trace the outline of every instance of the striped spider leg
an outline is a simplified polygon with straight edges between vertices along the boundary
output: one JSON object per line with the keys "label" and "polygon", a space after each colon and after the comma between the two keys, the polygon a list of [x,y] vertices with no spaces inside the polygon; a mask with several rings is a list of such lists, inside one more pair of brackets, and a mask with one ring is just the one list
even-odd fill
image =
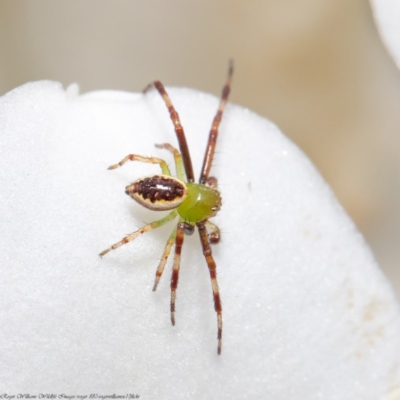
{"label": "striped spider leg", "polygon": [[220,123],[229,95],[233,72],[233,61],[229,63],[228,78],[223,88],[220,103],[210,131],[199,182],[195,182],[192,163],[184,131],[179,117],[163,85],[159,80],[150,84],[145,88],[144,93],[153,87],[158,91],[168,109],[177,136],[180,152],[168,143],[155,146],[169,151],[174,155],[177,178],[172,176],[165,161],[155,157],[148,157],[137,155],[129,155],[108,169],[114,169],[122,165],[129,160],[151,163],[160,165],[162,174],[141,178],[126,187],[126,193],[140,204],[155,211],[172,210],[168,215],[147,225],[132,233],[102,252],[101,256],[133,240],[142,234],[165,224],[178,217],[178,222],[169,237],[165,246],[164,251],[157,269],[153,290],[156,290],[172,248],[175,243],[173,266],[171,281],[171,296],[170,303],[171,323],[175,325],[175,305],[179,274],[181,253],[185,234],[190,235],[198,228],[202,249],[209,271],[218,326],[218,345],[217,352],[221,355],[222,345],[222,308],[218,286],[215,261],[212,254],[211,244],[220,242],[220,229],[208,220],[219,212],[221,204],[221,197],[217,187],[217,180],[209,175],[214,156]]}
{"label": "striped spider leg", "polygon": [[[118,163],[110,166],[109,170],[115,169],[122,166],[128,161],[138,161],[155,164],[159,164],[163,174],[139,179],[126,187],[126,193],[139,203],[146,206],[147,198],[143,198],[143,191],[141,188],[146,186],[149,182],[154,185],[165,180],[173,179],[167,164],[164,160],[154,157],[146,157],[138,155],[130,154]],[[102,257],[112,250],[114,250],[138,237],[142,234],[151,230],[162,226],[175,218],[178,214],[176,210],[172,210],[166,217],[148,224],[136,231],[128,235],[118,242],[100,253],[100,257]],[[157,202],[152,209],[157,209]],[[155,193],[153,191],[153,197],[156,197]],[[170,209],[175,208],[174,204]],[[147,193],[148,197],[152,193]],[[179,185],[180,181],[176,180],[178,184]]]}

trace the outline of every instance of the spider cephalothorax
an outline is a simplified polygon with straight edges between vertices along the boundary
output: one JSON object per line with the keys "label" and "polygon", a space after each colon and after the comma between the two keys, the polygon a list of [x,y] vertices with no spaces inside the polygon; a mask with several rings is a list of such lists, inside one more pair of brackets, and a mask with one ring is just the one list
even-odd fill
{"label": "spider cephalothorax", "polygon": [[152,210],[159,211],[172,210],[167,216],[151,223],[130,234],[114,245],[100,253],[100,257],[131,241],[147,231],[157,228],[176,218],[180,218],[167,241],[161,260],[157,269],[153,290],[156,290],[172,247],[175,243],[175,250],[171,283],[171,322],[175,325],[175,304],[179,273],[181,251],[185,234],[190,235],[198,228],[204,256],[209,269],[218,324],[218,354],[221,354],[222,342],[222,309],[216,274],[216,265],[212,255],[210,243],[218,243],[220,239],[220,232],[217,226],[210,222],[209,218],[214,217],[221,207],[221,197],[217,187],[217,179],[209,176],[217,141],[218,129],[229,94],[233,70],[233,62],[229,64],[228,79],[223,89],[220,103],[212,124],[199,181],[195,182],[191,159],[184,132],[178,115],[163,85],[157,80],[145,88],[145,93],[153,86],[158,90],[168,109],[177,136],[180,152],[168,143],[160,144],[155,147],[169,151],[174,155],[177,177],[173,177],[166,163],[163,159],[132,154],[127,156],[117,164],[110,166],[109,169],[114,169],[122,165],[129,160],[156,164],[160,165],[162,174],[141,178],[126,187],[126,193],[141,205]]}

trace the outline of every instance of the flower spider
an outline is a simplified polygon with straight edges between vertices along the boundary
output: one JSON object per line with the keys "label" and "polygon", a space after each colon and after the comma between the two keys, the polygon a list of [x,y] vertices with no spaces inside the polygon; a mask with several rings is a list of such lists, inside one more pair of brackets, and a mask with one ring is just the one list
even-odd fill
{"label": "flower spider", "polygon": [[218,243],[220,239],[220,232],[218,227],[207,220],[216,215],[221,205],[221,197],[217,187],[217,180],[209,175],[214,156],[220,122],[229,96],[233,71],[233,62],[230,60],[227,81],[223,88],[219,106],[210,131],[199,182],[195,182],[191,159],[184,131],[177,113],[164,87],[160,81],[156,81],[150,84],[143,90],[145,94],[153,85],[162,97],[167,107],[177,135],[180,151],[167,143],[156,145],[157,148],[168,150],[173,154],[178,178],[172,177],[166,162],[162,159],[131,154],[127,156],[117,164],[111,166],[107,169],[114,169],[120,167],[128,161],[137,161],[155,164],[160,164],[161,174],[141,178],[126,187],[126,193],[140,204],[149,209],[157,211],[172,210],[167,216],[144,226],[100,253],[101,257],[108,253],[133,240],[144,233],[164,225],[177,217],[179,221],[168,238],[164,251],[157,269],[153,291],[155,291],[159,282],[172,247],[175,242],[175,251],[171,281],[171,293],[170,308],[172,325],[175,325],[175,301],[179,275],[181,251],[185,234],[192,235],[196,226],[199,232],[203,253],[209,270],[218,325],[218,354],[221,354],[222,344],[222,308],[217,280],[216,264],[212,255],[211,244]]}

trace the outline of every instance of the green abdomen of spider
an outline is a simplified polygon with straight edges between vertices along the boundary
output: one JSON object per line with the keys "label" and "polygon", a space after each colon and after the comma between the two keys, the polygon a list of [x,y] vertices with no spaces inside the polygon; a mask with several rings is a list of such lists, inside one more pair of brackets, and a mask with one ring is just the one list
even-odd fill
{"label": "green abdomen of spider", "polygon": [[186,222],[195,223],[205,220],[215,215],[219,211],[221,204],[221,196],[217,190],[208,186],[202,184],[190,182],[186,183],[187,189],[187,198],[178,206],[177,210],[179,214]]}

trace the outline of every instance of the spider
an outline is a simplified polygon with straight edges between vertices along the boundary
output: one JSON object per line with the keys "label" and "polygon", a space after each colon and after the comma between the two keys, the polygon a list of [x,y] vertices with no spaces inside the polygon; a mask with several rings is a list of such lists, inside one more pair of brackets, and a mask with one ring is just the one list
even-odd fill
{"label": "spider", "polygon": [[177,177],[172,176],[167,164],[163,159],[132,154],[128,155],[118,163],[109,167],[110,170],[120,167],[128,161],[137,161],[155,164],[159,164],[162,173],[138,179],[126,187],[126,193],[141,205],[149,209],[157,211],[172,210],[167,216],[148,224],[128,235],[118,242],[100,253],[101,257],[151,230],[162,226],[178,217],[178,222],[169,237],[156,272],[155,281],[152,291],[156,290],[173,245],[175,244],[175,250],[171,282],[170,314],[172,325],[175,325],[175,304],[179,275],[181,252],[185,235],[191,235],[197,226],[199,234],[203,253],[209,270],[214,302],[214,306],[217,316],[218,331],[217,336],[218,342],[217,353],[221,355],[222,343],[222,308],[217,280],[216,265],[212,253],[211,245],[220,242],[220,229],[208,220],[214,217],[221,207],[221,196],[217,188],[217,179],[209,175],[214,156],[220,122],[229,96],[233,71],[233,62],[230,60],[227,80],[223,88],[219,106],[210,131],[199,182],[195,182],[191,159],[184,131],[177,113],[161,81],[155,81],[151,83],[144,89],[144,93],[154,86],[162,97],[168,109],[178,140],[180,152],[168,143],[154,145],[160,149],[164,149],[172,153],[175,163]]}

